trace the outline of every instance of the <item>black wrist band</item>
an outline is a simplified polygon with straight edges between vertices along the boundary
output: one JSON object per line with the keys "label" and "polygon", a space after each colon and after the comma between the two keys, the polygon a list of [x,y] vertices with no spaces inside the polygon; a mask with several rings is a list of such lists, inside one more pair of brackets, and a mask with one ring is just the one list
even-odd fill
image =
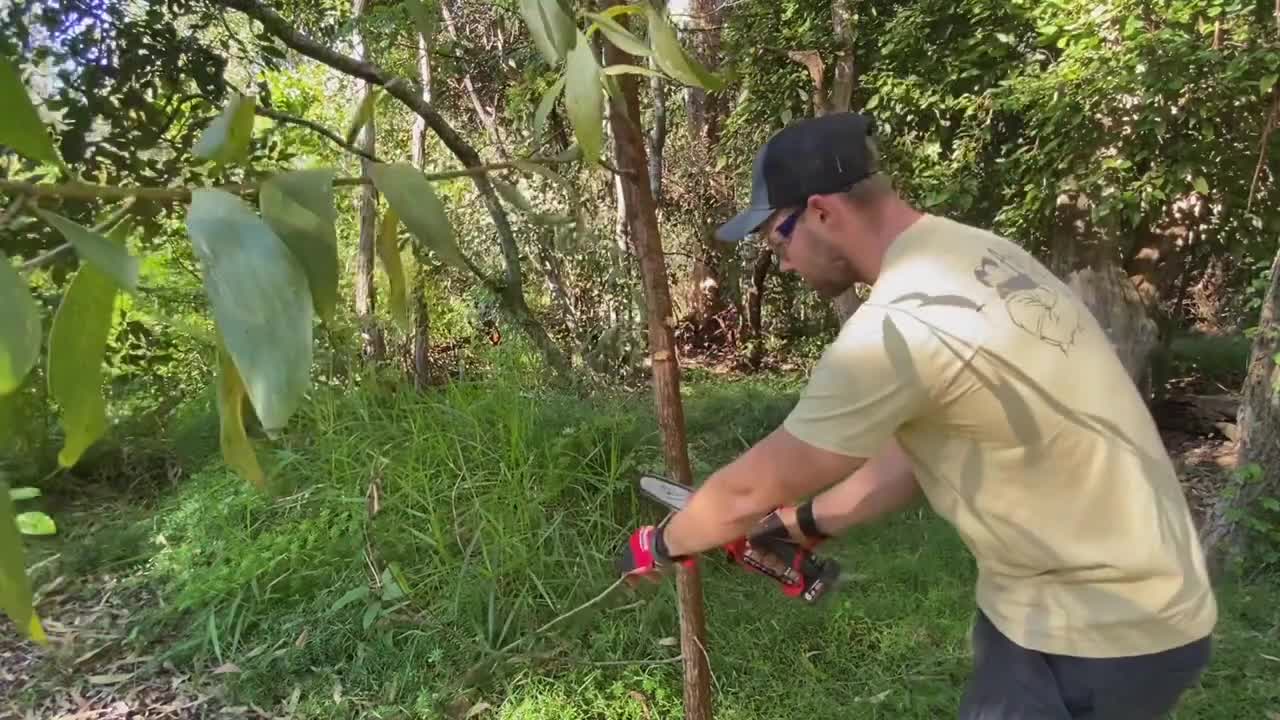
{"label": "black wrist band", "polygon": [[660,564],[669,564],[674,561],[684,560],[684,556],[676,557],[671,556],[667,547],[665,539],[666,524],[670,522],[670,517],[666,518],[655,528],[653,554],[656,561]]}
{"label": "black wrist band", "polygon": [[796,512],[797,524],[802,533],[808,537],[822,539],[829,538],[817,526],[813,510],[813,501],[811,500],[802,504],[798,507]]}

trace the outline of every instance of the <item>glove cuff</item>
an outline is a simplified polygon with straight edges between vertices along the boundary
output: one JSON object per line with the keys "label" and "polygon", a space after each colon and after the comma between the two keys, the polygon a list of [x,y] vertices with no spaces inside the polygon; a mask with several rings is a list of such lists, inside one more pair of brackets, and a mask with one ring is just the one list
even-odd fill
{"label": "glove cuff", "polygon": [[670,522],[671,516],[668,516],[655,527],[653,541],[653,547],[652,551],[655,563],[661,565],[669,565],[676,562],[682,562],[688,559],[686,555],[676,556],[670,555],[665,539],[666,526]]}
{"label": "glove cuff", "polygon": [[807,537],[819,540],[824,540],[830,537],[818,528],[814,514],[812,498],[797,507],[796,514],[797,525],[802,533]]}

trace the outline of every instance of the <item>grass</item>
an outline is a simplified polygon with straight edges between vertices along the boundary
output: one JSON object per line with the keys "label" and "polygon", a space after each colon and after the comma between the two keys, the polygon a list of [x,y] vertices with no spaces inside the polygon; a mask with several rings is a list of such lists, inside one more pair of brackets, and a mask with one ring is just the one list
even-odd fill
{"label": "grass", "polygon": [[[296,717],[429,718],[454,695],[447,692],[479,658],[595,595],[612,582],[611,555],[631,527],[662,515],[634,489],[637,472],[662,467],[651,396],[571,398],[521,380],[525,372],[509,372],[421,395],[392,388],[318,395],[294,428],[265,458],[281,480],[271,493],[258,493],[213,460],[152,506],[98,504],[95,513],[63,522],[60,567],[44,566],[42,573],[128,568],[164,601],[136,613],[137,640],[161,660],[200,672],[231,662],[241,671],[219,676],[236,702],[277,709],[296,697]],[[849,574],[837,592],[815,608],[784,597],[762,578],[743,575],[712,555],[703,563],[716,718],[929,718],[953,716],[968,669],[967,633],[972,611],[973,563],[951,529],[922,508],[853,532],[823,547]],[[615,595],[529,644],[524,653],[476,680],[460,708],[488,702],[483,718],[665,718],[681,716],[681,669],[670,639],[679,634],[673,582]],[[1180,710],[1178,719],[1261,717],[1280,710],[1280,630],[1273,584],[1225,587],[1214,665]],[[700,478],[773,428],[785,416],[799,384],[794,378],[698,379],[684,385],[691,458]],[[198,433],[186,423],[182,436],[199,448]]]}

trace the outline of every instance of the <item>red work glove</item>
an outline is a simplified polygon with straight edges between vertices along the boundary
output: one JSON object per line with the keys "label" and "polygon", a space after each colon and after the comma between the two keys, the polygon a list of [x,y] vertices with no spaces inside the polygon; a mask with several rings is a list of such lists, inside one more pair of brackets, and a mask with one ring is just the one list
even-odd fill
{"label": "red work glove", "polygon": [[676,563],[691,566],[693,562],[692,558],[687,556],[672,557],[667,554],[663,534],[665,527],[665,523],[656,526],[649,525],[643,526],[633,532],[619,550],[615,558],[615,568],[633,585],[641,579],[657,582],[662,574]]}

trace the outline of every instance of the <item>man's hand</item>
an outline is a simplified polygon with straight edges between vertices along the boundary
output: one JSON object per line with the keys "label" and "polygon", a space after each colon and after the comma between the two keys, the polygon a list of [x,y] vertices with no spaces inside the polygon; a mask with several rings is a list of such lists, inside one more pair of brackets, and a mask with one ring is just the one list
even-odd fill
{"label": "man's hand", "polygon": [[641,580],[657,582],[662,574],[676,563],[692,565],[692,558],[685,557],[673,558],[666,552],[663,540],[664,524],[656,526],[650,525],[642,526],[632,533],[619,550],[615,558],[615,566],[618,572],[634,585]]}
{"label": "man's hand", "polygon": [[771,540],[783,540],[797,544],[811,550],[829,538],[815,523],[812,498],[798,506],[783,506],[764,517],[748,537],[748,541],[760,539]]}

